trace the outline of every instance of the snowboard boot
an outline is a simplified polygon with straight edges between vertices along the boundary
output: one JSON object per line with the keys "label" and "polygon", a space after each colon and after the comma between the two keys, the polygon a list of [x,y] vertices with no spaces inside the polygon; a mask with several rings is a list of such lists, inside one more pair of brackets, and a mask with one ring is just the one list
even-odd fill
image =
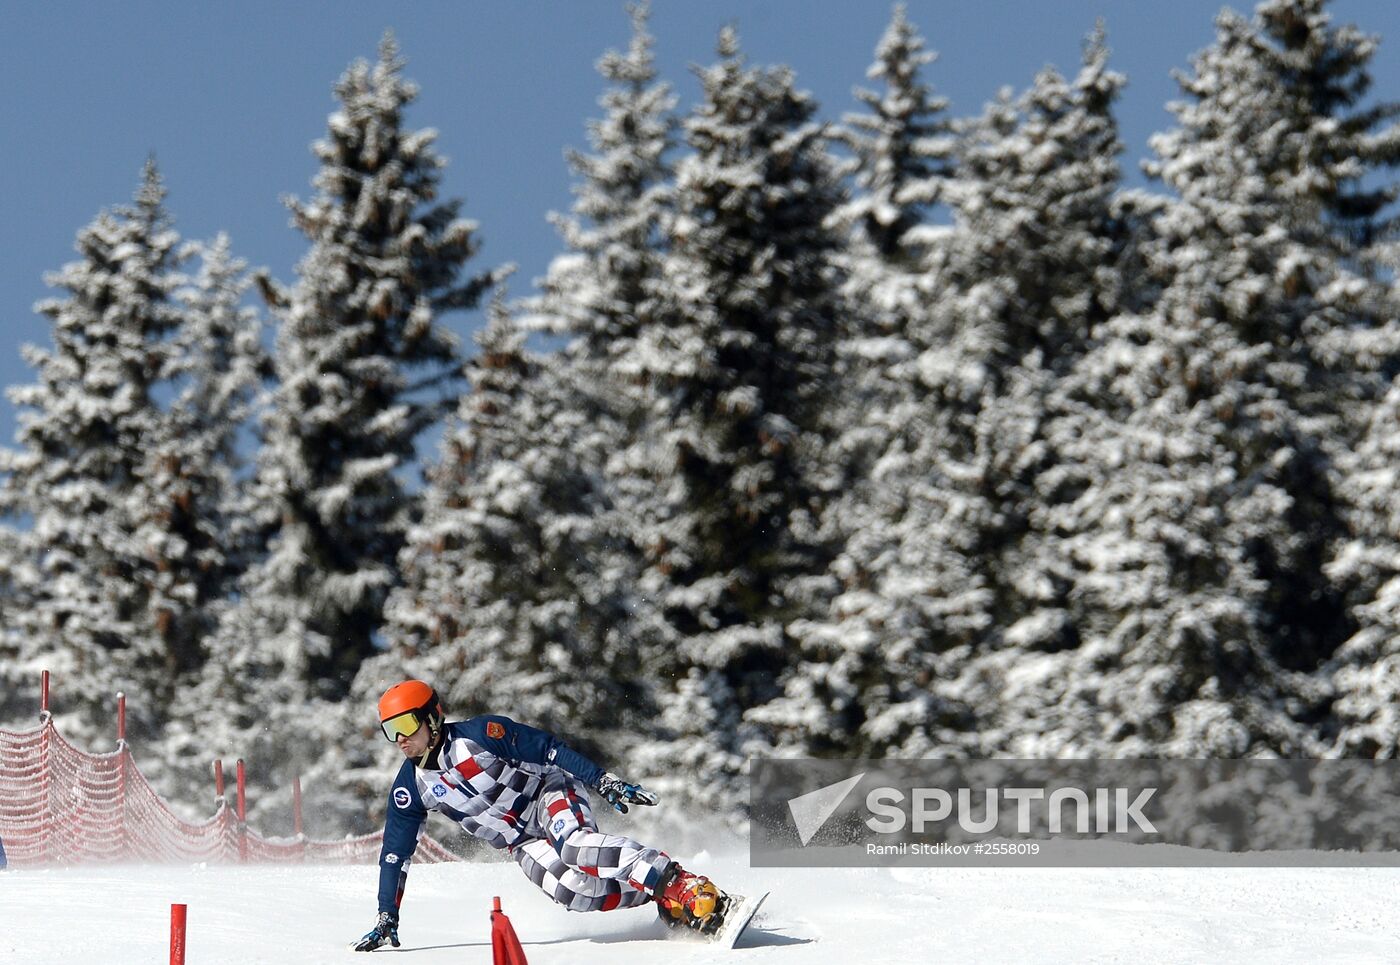
{"label": "snowboard boot", "polygon": [[685,927],[706,934],[714,933],[722,923],[726,897],[709,879],[688,872],[673,862],[663,874],[655,895],[660,919],[670,928]]}

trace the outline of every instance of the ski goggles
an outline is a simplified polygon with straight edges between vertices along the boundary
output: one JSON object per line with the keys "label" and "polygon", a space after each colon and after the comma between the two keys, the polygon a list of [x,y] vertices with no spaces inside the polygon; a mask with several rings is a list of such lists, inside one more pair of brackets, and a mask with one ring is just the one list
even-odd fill
{"label": "ski goggles", "polygon": [[409,711],[381,721],[381,727],[387,739],[392,742],[396,742],[399,736],[410,737],[417,733],[424,723],[415,712]]}

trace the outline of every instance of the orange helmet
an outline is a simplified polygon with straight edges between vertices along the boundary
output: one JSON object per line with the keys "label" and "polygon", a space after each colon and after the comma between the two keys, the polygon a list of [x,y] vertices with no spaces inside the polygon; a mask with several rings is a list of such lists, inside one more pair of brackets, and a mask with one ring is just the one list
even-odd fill
{"label": "orange helmet", "polygon": [[382,730],[389,741],[396,741],[398,736],[412,736],[423,724],[427,724],[433,734],[441,728],[446,714],[441,699],[431,686],[421,680],[406,680],[390,687],[379,699],[378,710]]}

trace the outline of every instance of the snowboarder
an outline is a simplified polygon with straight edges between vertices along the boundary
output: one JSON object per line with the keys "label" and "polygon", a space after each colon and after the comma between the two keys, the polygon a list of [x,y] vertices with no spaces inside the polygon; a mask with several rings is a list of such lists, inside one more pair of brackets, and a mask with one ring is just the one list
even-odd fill
{"label": "snowboarder", "polygon": [[431,809],[452,818],[476,838],[509,851],[526,875],[555,901],[574,911],[602,911],[657,902],[660,917],[669,925],[711,933],[721,924],[728,897],[706,878],[688,872],[665,853],[627,838],[598,831],[585,787],[624,814],[630,805],[656,805],[657,796],[608,772],[552,735],[495,714],[446,723],[443,703],[433,688],[421,680],[407,680],[390,687],[378,701],[379,718],[384,735],[406,755],[389,795],[381,853],[377,919],[372,929],[352,947],[357,951],[373,951],[388,943],[398,948],[399,911],[408,869],[422,824]]}

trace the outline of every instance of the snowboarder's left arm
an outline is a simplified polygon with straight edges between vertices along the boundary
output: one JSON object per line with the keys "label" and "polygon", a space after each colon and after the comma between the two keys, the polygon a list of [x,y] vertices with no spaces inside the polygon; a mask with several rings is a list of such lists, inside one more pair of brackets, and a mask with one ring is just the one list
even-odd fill
{"label": "snowboarder's left arm", "polygon": [[547,732],[499,715],[485,715],[469,719],[470,737],[498,757],[537,764],[558,766],[598,792],[620,812],[627,813],[627,803],[655,805],[658,797],[635,784],[627,783],[569,746],[561,739]]}
{"label": "snowboarder's left arm", "polygon": [[603,768],[552,734],[499,715],[482,715],[465,721],[468,737],[499,758],[541,765],[558,766],[587,785],[594,786],[604,773]]}

